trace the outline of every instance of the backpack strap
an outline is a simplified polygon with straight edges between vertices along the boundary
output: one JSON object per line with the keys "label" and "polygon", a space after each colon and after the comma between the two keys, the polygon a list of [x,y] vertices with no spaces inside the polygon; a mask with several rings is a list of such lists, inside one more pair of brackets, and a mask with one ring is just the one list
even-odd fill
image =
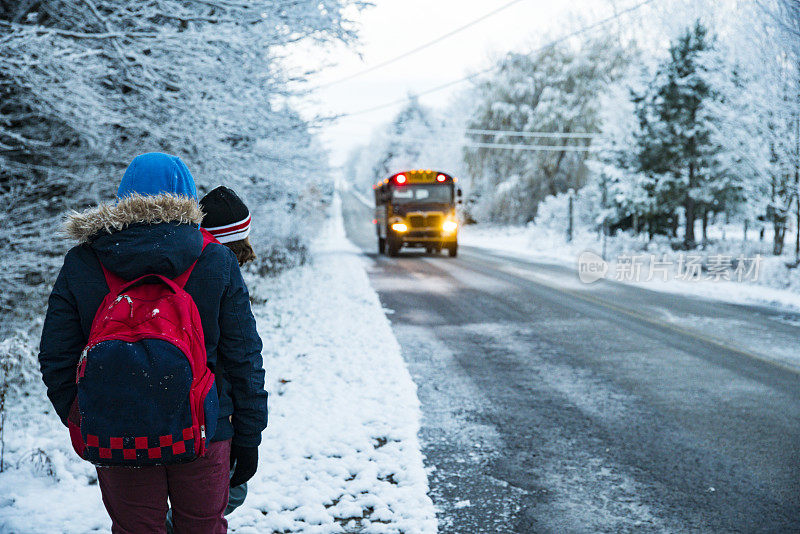
{"label": "backpack strap", "polygon": [[208,239],[211,243],[214,243],[221,244],[216,237],[213,236],[209,231],[204,228],[201,227],[200,230],[204,237],[204,239]]}
{"label": "backpack strap", "polygon": [[107,284],[109,288],[110,293],[118,294],[127,283],[127,281],[105,268],[105,266],[100,262],[98,256],[98,263],[99,263],[105,278]]}
{"label": "backpack strap", "polygon": [[[182,289],[184,288],[197,262],[197,259],[192,264],[187,270],[177,277],[173,279],[176,285]],[[215,238],[208,232],[202,229],[200,229],[203,240],[201,248],[201,254],[209,243],[217,242]]]}
{"label": "backpack strap", "polygon": [[[110,293],[118,294],[126,286],[131,282],[125,280],[121,277],[110,271],[104,266],[95,253],[105,278]],[[197,259],[187,270],[173,280],[177,286],[183,289],[197,262]],[[219,243],[210,233],[203,229],[200,229],[203,239],[201,247],[201,255],[205,247],[210,243]]]}

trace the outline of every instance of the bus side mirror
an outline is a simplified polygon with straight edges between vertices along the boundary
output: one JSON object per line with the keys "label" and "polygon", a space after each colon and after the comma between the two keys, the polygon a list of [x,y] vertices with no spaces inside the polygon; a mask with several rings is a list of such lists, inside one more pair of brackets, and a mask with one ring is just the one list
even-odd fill
{"label": "bus side mirror", "polygon": [[457,188],[456,192],[457,198],[457,202],[458,204],[462,204],[463,203],[462,196],[463,198],[463,194],[461,188]]}

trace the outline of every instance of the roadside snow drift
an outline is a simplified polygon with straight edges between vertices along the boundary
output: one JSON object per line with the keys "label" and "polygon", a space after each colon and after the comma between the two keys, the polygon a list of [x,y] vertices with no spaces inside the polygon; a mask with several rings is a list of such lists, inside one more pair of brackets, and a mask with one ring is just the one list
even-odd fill
{"label": "roadside snow drift", "polygon": [[[375,292],[370,287],[358,250],[345,239],[338,196],[328,223],[313,247],[313,263],[273,279],[248,277],[260,333],[264,341],[264,358],[270,395],[270,422],[260,448],[260,469],[249,485],[249,493],[244,505],[229,516],[229,531],[244,534],[279,532],[335,533],[340,532],[389,533],[433,533],[437,526],[418,440],[420,409],[414,385]],[[0,533],[107,532],[110,528],[92,466],[78,459],[70,448],[68,435],[50,408],[40,382],[34,381],[26,396],[15,397],[6,419],[6,472],[0,475]]]}

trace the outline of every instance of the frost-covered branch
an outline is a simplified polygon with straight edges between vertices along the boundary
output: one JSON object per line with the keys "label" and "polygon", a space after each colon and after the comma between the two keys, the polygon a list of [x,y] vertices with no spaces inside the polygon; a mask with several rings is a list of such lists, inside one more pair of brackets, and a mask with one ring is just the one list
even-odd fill
{"label": "frost-covered branch", "polygon": [[[268,216],[287,215],[284,203],[293,202],[326,172],[326,155],[312,139],[311,126],[285,103],[303,93],[307,74],[293,72],[281,62],[282,46],[300,40],[350,42],[356,34],[345,13],[357,0],[255,0],[251,1],[121,0],[41,0],[34,2],[0,2],[0,205],[15,206],[14,211],[0,215],[20,219],[23,205],[38,213],[31,220],[49,217],[50,224],[34,227],[26,240],[0,233],[0,255],[7,257],[29,248],[59,251],[66,244],[55,240],[58,214],[66,207],[80,207],[109,196],[126,163],[140,152],[157,151],[177,154],[189,164],[201,190],[223,183],[238,189],[255,207],[281,205]],[[49,258],[42,267],[28,261],[11,260],[9,276],[0,285],[0,305],[5,306],[31,291],[24,282],[29,270],[41,269],[48,280],[56,266]]]}

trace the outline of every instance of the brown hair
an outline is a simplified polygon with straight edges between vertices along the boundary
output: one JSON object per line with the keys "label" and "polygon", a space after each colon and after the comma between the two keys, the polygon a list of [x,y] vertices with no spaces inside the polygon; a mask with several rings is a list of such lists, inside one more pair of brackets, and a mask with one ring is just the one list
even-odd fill
{"label": "brown hair", "polygon": [[248,262],[256,259],[256,255],[249,241],[249,236],[244,239],[225,243],[223,244],[230,248],[236,256],[240,266],[242,266]]}

